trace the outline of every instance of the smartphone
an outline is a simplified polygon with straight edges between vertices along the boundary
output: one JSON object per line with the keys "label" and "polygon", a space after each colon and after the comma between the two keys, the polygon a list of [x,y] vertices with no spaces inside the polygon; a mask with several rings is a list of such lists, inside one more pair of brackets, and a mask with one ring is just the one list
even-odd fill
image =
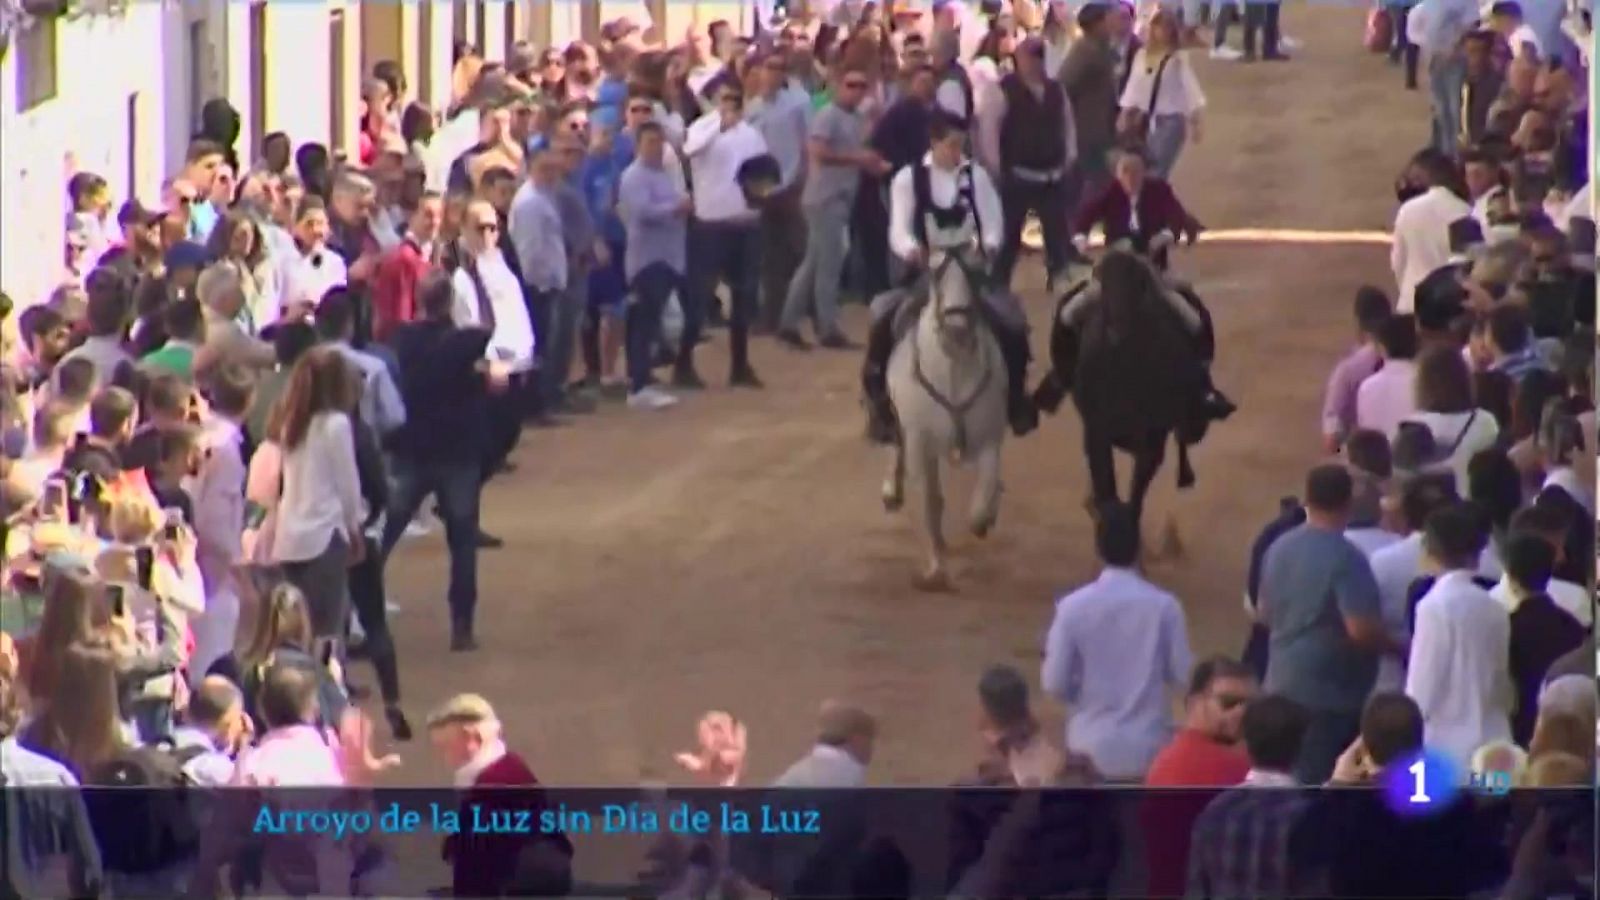
{"label": "smartphone", "polygon": [[141,546],[135,549],[136,573],[138,586],[143,590],[148,591],[152,590],[153,581],[154,549],[148,546]]}
{"label": "smartphone", "polygon": [[170,542],[178,539],[184,522],[184,516],[181,509],[174,507],[167,507],[163,510],[165,518],[163,529],[163,537]]}
{"label": "smartphone", "polygon": [[53,479],[46,484],[40,506],[41,512],[46,518],[59,520],[65,518],[70,520],[70,500],[68,486],[65,482],[59,479]]}
{"label": "smartphone", "polygon": [[113,618],[124,618],[127,613],[125,591],[122,585],[110,585],[107,587]]}

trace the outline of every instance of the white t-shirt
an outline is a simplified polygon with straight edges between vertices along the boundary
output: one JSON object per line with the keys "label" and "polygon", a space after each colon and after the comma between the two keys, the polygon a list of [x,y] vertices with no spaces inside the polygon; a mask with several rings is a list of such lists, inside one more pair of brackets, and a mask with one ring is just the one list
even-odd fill
{"label": "white t-shirt", "polygon": [[1480,409],[1469,412],[1451,413],[1419,412],[1407,419],[1427,426],[1432,433],[1439,454],[1449,452],[1449,457],[1440,463],[1449,468],[1455,476],[1458,496],[1467,497],[1468,476],[1467,469],[1474,454],[1493,446],[1498,436],[1498,425],[1491,413]]}

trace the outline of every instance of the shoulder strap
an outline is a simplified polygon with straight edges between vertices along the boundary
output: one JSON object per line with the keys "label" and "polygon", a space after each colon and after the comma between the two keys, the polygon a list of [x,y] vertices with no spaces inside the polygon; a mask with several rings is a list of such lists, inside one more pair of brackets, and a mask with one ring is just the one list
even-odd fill
{"label": "shoulder strap", "polygon": [[927,162],[923,160],[914,164],[912,172],[915,203],[913,213],[913,233],[925,249],[929,243],[926,218],[932,205],[930,171]]}
{"label": "shoulder strap", "polygon": [[1167,66],[1175,56],[1176,50],[1164,56],[1157,68],[1152,85],[1150,96],[1145,111],[1145,117],[1147,124],[1153,119],[1154,110]]}
{"label": "shoulder strap", "polygon": [[1465,438],[1475,422],[1478,413],[1475,408],[1469,415],[1468,419],[1457,436],[1443,455],[1446,458],[1453,456],[1463,443]]}
{"label": "shoulder strap", "polygon": [[975,163],[969,161],[964,168],[964,175],[959,190],[960,194],[965,201],[968,210],[973,222],[974,236],[980,256],[985,255],[982,234],[982,224],[976,198],[976,178],[974,169]]}
{"label": "shoulder strap", "polygon": [[476,260],[469,254],[463,254],[462,265],[472,283],[476,295],[479,326],[493,333],[496,325],[495,316],[485,283]]}

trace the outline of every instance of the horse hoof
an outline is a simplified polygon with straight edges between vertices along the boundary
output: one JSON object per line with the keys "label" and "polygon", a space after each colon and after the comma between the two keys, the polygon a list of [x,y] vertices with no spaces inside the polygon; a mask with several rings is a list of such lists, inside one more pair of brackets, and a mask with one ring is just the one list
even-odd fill
{"label": "horse hoof", "polygon": [[913,583],[918,590],[931,593],[948,593],[951,589],[951,584],[947,572],[941,568],[928,571],[920,574],[915,578]]}
{"label": "horse hoof", "polygon": [[903,505],[903,498],[900,491],[890,484],[886,482],[880,495],[885,512],[892,513],[899,511]]}
{"label": "horse hoof", "polygon": [[974,536],[981,539],[986,538],[993,529],[996,523],[997,516],[990,516],[983,519],[974,521],[971,525],[971,531]]}

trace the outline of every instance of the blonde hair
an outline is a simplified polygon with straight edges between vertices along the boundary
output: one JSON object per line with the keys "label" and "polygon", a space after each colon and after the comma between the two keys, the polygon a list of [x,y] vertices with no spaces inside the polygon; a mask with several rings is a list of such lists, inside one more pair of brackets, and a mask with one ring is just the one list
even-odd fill
{"label": "blonde hair", "polygon": [[239,656],[241,671],[269,663],[275,652],[286,645],[310,653],[313,634],[309,612],[304,595],[294,585],[284,582],[275,586],[259,605],[255,626],[245,647]]}
{"label": "blonde hair", "polygon": [[129,493],[116,495],[111,501],[106,514],[107,530],[110,539],[121,544],[141,544],[153,539],[163,524],[162,510],[144,497]]}

